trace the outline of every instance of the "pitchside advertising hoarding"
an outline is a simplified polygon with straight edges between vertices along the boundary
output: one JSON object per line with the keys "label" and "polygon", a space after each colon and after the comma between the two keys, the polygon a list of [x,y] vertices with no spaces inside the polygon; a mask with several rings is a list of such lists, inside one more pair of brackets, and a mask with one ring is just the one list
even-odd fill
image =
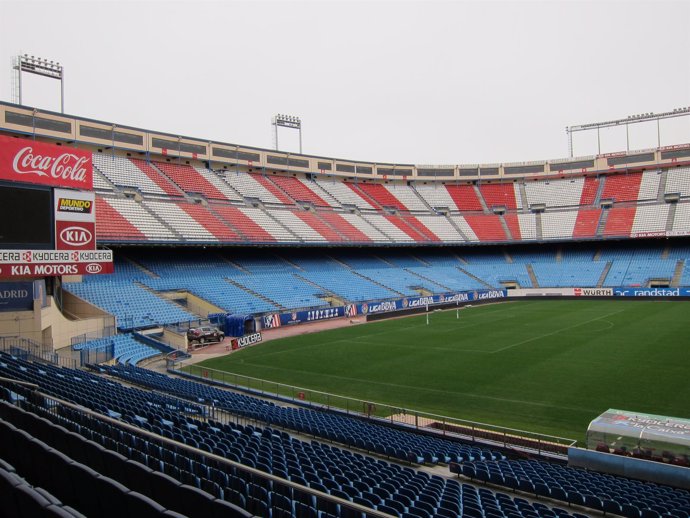
{"label": "pitchside advertising hoarding", "polygon": [[345,316],[350,318],[360,315],[374,314],[392,312],[413,308],[423,308],[442,305],[447,305],[478,301],[507,298],[507,290],[487,290],[458,293],[448,293],[430,296],[416,297],[409,297],[391,300],[357,304],[306,311],[300,311],[288,313],[277,313],[265,315],[262,320],[263,328],[273,328],[341,317]]}
{"label": "pitchside advertising hoarding", "polygon": [[2,250],[0,245],[0,278],[43,276],[99,274],[113,273],[112,250],[96,250],[95,195],[93,191],[93,178],[92,157],[89,151],[28,140],[0,136],[0,180],[13,183],[19,186],[23,183],[53,187],[54,250],[26,250],[16,249]]}

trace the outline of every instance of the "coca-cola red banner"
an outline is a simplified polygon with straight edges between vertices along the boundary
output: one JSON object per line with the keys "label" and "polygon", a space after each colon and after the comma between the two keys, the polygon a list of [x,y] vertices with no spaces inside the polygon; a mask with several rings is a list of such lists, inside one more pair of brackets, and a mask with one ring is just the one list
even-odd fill
{"label": "coca-cola red banner", "polygon": [[0,180],[5,180],[55,186],[69,187],[84,190],[93,190],[92,156],[90,152],[69,147],[49,144],[29,140],[0,136]]}

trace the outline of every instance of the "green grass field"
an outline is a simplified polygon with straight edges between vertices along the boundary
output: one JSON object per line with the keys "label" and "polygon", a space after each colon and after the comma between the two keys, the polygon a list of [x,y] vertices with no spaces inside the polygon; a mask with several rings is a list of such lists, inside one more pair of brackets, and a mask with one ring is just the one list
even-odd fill
{"label": "green grass field", "polygon": [[570,301],[528,301],[494,304],[461,309],[457,320],[455,310],[431,313],[428,327],[425,315],[366,324],[267,342],[202,364],[206,367],[355,398],[486,423],[581,440],[590,421],[608,407],[690,418],[690,306],[687,302],[574,300]]}

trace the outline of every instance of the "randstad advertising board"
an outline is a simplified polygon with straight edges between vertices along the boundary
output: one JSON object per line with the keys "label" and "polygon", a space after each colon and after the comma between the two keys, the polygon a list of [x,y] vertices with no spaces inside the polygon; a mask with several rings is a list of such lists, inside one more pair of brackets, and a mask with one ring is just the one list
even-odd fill
{"label": "randstad advertising board", "polygon": [[614,288],[613,291],[614,296],[625,297],[666,297],[670,298],[681,297],[690,297],[690,288]]}

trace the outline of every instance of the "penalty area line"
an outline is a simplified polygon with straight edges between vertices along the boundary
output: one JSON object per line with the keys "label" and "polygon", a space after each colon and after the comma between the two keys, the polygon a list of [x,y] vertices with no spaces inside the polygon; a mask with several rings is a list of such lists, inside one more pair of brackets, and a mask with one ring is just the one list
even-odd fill
{"label": "penalty area line", "polygon": [[536,336],[504,347],[491,352],[489,354],[499,353],[512,348],[547,337],[552,336],[567,330],[571,329],[593,322],[605,319],[606,318],[623,312],[625,310],[619,310],[595,318],[565,327],[559,329],[552,332]]}

